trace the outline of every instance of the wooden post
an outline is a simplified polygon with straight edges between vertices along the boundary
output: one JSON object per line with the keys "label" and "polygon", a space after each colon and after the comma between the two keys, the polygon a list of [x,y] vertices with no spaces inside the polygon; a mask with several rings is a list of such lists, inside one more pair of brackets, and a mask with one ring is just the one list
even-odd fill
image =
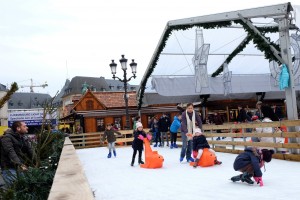
{"label": "wooden post", "polygon": [[227,118],[227,122],[229,122],[230,121],[230,117],[229,108],[230,107],[226,106]]}

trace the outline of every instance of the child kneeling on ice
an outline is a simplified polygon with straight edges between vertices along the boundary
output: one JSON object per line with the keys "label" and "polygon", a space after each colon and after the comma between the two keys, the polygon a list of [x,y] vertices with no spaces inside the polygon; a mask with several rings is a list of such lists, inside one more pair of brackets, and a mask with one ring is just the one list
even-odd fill
{"label": "child kneeling on ice", "polygon": [[231,178],[233,182],[239,181],[246,182],[249,184],[253,184],[254,183],[251,179],[251,177],[254,177],[254,180],[261,186],[263,186],[262,175],[261,169],[260,168],[264,166],[264,162],[270,162],[272,158],[272,154],[274,154],[274,150],[263,149],[261,150],[254,147],[248,147],[246,148],[245,148],[244,152],[238,155],[235,160],[233,165],[234,169],[234,170],[242,172],[243,174],[238,175]]}
{"label": "child kneeling on ice", "polygon": [[149,134],[146,135],[145,131],[143,130],[143,126],[141,122],[137,122],[136,125],[136,130],[134,132],[134,139],[132,143],[133,153],[131,165],[132,166],[134,165],[135,159],[138,150],[139,153],[138,158],[138,164],[144,164],[144,162],[142,160],[143,142],[144,138],[146,138],[146,136],[149,141],[151,140],[151,135]]}
{"label": "child kneeling on ice", "polygon": [[[210,150],[210,146],[207,141],[205,136],[202,133],[200,128],[196,128],[193,137],[193,152],[198,152],[195,162],[193,167],[196,168],[198,165],[198,163],[203,153],[203,149],[206,148],[208,148],[209,151],[215,155],[215,151],[211,149]],[[222,162],[218,161],[216,157],[216,160],[213,162],[218,165],[222,164]]]}

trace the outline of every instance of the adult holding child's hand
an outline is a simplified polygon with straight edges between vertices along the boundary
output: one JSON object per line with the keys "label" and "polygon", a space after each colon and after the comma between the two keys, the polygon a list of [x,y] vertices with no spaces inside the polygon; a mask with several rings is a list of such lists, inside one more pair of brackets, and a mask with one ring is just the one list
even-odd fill
{"label": "adult holding child's hand", "polygon": [[191,157],[192,149],[192,141],[194,134],[195,136],[196,123],[201,130],[202,128],[202,122],[200,116],[197,112],[194,111],[194,107],[192,103],[188,103],[187,106],[186,110],[182,113],[181,134],[182,140],[182,147],[180,157],[180,162],[184,161],[183,160],[185,156],[188,163],[189,162],[194,162],[193,158]]}

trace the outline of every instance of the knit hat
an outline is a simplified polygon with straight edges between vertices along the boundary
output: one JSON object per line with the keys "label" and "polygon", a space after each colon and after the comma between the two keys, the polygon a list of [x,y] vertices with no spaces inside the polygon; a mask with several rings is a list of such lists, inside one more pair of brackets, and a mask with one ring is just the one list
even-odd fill
{"label": "knit hat", "polygon": [[143,127],[142,123],[140,122],[136,122],[136,129],[139,127]]}
{"label": "knit hat", "polygon": [[261,150],[263,155],[263,160],[266,162],[270,162],[272,158],[272,154],[274,154],[274,150],[263,149]]}
{"label": "knit hat", "polygon": [[199,128],[195,128],[195,131],[193,132],[198,133],[202,133],[201,129]]}

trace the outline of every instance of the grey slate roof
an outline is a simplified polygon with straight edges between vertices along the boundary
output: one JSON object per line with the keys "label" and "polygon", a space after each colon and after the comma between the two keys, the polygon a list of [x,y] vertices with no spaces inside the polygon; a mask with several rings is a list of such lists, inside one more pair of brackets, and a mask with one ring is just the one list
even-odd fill
{"label": "grey slate roof", "polygon": [[7,91],[7,90],[6,86],[0,83],[0,91]]}
{"label": "grey slate roof", "polygon": [[[108,79],[103,78],[105,77],[90,77],[74,76],[66,88],[63,88],[64,92],[62,96],[60,97],[62,97],[73,94],[81,94],[82,92],[82,88],[84,83],[88,84],[90,90],[99,92],[102,91],[124,91],[124,83],[118,80]],[[128,84],[128,91],[132,91],[136,90],[139,86]]]}
{"label": "grey slate roof", "polygon": [[[107,83],[111,91],[123,91],[124,89],[124,83],[118,80],[109,79],[105,79],[105,80]],[[138,87],[135,85],[128,84],[128,91],[133,91],[137,90]]]}
{"label": "grey slate roof", "polygon": [[105,80],[104,77],[88,77],[76,76],[74,77],[73,77],[67,88],[64,91],[64,93],[62,97],[73,94],[81,94],[82,92],[82,85],[86,82],[89,86],[92,91],[108,91],[110,90],[108,85]]}
{"label": "grey slate roof", "polygon": [[8,109],[26,109],[39,108],[43,108],[43,105],[46,101],[51,99],[51,97],[49,94],[35,93],[14,93],[11,98],[8,102]]}
{"label": "grey slate roof", "polygon": [[63,87],[56,97],[55,98],[53,102],[54,106],[58,107],[61,106],[62,106],[62,98],[65,92],[65,91],[68,87],[70,83],[70,80],[68,79],[67,78]]}

